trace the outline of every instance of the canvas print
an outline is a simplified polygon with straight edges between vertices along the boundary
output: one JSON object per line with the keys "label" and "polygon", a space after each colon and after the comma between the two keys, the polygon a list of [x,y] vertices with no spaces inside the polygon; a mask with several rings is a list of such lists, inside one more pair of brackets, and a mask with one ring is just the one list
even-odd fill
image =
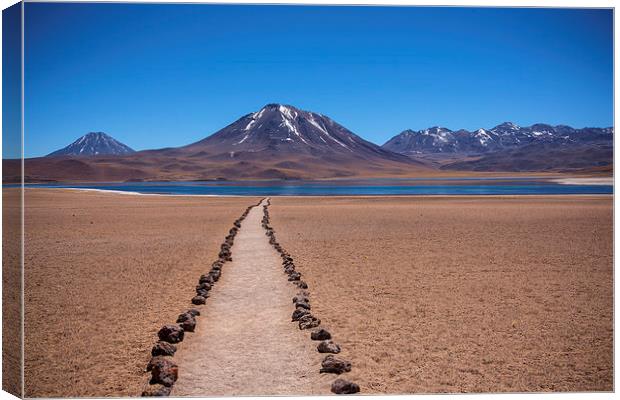
{"label": "canvas print", "polygon": [[80,397],[410,394],[556,392],[613,392],[613,382],[613,78],[613,8],[556,8],[202,4],[20,2],[3,11],[3,161],[2,165],[3,389],[19,397]]}

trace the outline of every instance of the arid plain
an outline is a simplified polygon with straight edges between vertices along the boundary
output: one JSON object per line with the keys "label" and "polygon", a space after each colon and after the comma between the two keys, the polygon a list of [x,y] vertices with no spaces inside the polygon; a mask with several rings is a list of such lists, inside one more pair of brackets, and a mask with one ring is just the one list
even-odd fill
{"label": "arid plain", "polygon": [[[354,368],[348,375],[361,386],[362,393],[388,393],[612,390],[613,352],[612,196],[522,196],[512,197],[273,197],[270,213],[280,243],[291,253],[310,288],[313,309],[336,337]],[[172,197],[35,189],[26,189],[25,385],[27,396],[138,396],[147,377],[143,371],[158,329],[187,307],[197,278],[217,256],[218,247],[236,217],[259,199],[247,197]],[[209,302],[199,323],[209,324]],[[18,193],[5,190],[5,197]]]}
{"label": "arid plain", "polygon": [[272,221],[282,245],[292,253],[313,292],[314,308],[341,338],[343,353],[354,365],[351,375],[366,393],[577,391],[612,391],[613,373],[613,276],[612,197],[513,197],[273,198]]}
{"label": "arid plain", "polygon": [[206,271],[219,251],[219,246],[234,221],[246,207],[257,202],[254,198],[177,197],[139,196],[90,192],[43,190],[27,190],[25,196],[25,355],[25,394],[29,397],[139,396],[147,377],[144,371],[158,329],[164,324],[175,320],[179,312],[188,307],[188,301],[193,295],[196,278]]}

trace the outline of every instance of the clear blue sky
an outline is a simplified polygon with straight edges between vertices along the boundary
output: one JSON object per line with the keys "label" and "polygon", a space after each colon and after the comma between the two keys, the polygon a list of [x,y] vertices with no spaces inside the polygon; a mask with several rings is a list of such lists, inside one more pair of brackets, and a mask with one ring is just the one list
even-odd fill
{"label": "clear blue sky", "polygon": [[137,150],[184,145],[210,135],[236,119],[271,102],[284,103],[325,114],[365,138],[379,144],[407,128],[418,129],[438,125],[454,129],[490,128],[506,120],[526,125],[538,122],[584,126],[611,126],[613,122],[612,10],[449,8],[167,5],[113,4],[54,4],[26,3],[26,76],[25,135],[27,156],[41,156],[66,145],[89,131],[104,131]]}
{"label": "clear blue sky", "polygon": [[21,17],[21,4],[18,3],[4,10],[2,14],[2,57],[3,61],[2,76],[3,81],[2,90],[2,128],[3,133],[2,138],[3,158],[17,158],[21,157],[21,83],[21,34],[22,30]]}

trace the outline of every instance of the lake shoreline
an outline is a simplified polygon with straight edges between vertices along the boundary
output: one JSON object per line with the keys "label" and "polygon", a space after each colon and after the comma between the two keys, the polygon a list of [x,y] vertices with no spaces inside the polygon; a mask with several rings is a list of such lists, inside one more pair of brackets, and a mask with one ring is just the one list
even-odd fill
{"label": "lake shoreline", "polygon": [[[377,198],[456,198],[466,198],[473,199],[478,198],[482,199],[487,198],[513,198],[524,197],[531,198],[560,197],[564,196],[577,197],[608,197],[613,196],[613,193],[577,193],[573,194],[490,194],[486,195],[482,194],[473,194],[469,195],[457,194],[438,194],[434,195],[428,194],[421,194],[417,195],[411,194],[373,195],[270,195],[270,197],[283,198],[304,198],[308,199],[315,198],[366,198],[370,199]],[[202,197],[207,198],[244,198],[248,197],[253,198],[257,195],[232,195],[198,194],[174,194],[152,193],[145,193],[115,190],[97,189],[63,188],[48,188],[46,189],[74,192],[91,192],[105,194],[137,196],[171,197],[194,198],[198,198]],[[35,190],[47,190],[41,188]],[[25,188],[31,190],[36,188],[27,188]]]}
{"label": "lake shoreline", "polygon": [[[396,178],[330,181],[282,181],[278,180],[262,181],[192,182],[183,181],[177,182],[155,182],[121,183],[105,182],[93,184],[25,184],[25,188],[67,189],[91,191],[104,191],[116,193],[135,195],[217,196],[405,196],[418,196],[431,195],[435,196],[476,195],[566,195],[589,194],[613,194],[613,178],[574,177],[568,178],[514,177],[495,177],[480,178],[414,178],[410,179]],[[18,184],[4,184],[5,188],[22,187]]]}

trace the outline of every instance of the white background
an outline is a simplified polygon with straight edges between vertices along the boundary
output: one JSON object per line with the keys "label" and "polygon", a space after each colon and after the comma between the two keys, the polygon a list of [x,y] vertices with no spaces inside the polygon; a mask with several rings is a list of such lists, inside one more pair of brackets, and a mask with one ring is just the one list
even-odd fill
{"label": "white background", "polygon": [[[478,0],[474,2],[461,0],[426,1],[364,0],[340,0],[336,1],[324,0],[305,1],[297,0],[280,1],[256,0],[233,1],[229,0],[209,1],[189,1],[159,0],[143,1],[137,0],[132,3],[249,3],[264,4],[338,4],[393,5],[477,6],[560,7],[615,7],[615,2],[611,1],[591,0],[587,2],[575,0],[504,1],[500,2],[491,0]],[[616,398],[616,394],[602,393],[554,393],[552,394],[491,394],[469,395],[417,395],[397,396],[398,399],[455,399],[462,400],[485,399],[492,400],[499,399],[506,400],[523,399],[530,400],[545,399],[549,400],[558,399],[609,399]],[[615,97],[617,87],[616,74],[618,62],[615,46],[618,42],[618,33],[615,29],[615,15],[614,17],[614,128],[618,107]],[[616,370],[618,363],[618,354],[614,351],[614,387],[617,388],[618,378]],[[615,229],[617,218],[614,212],[614,254],[617,254],[618,247],[617,234]],[[16,3],[14,0],[0,0],[1,9],[4,9]],[[10,399],[15,397],[5,392],[0,392],[0,400]],[[615,300],[614,309],[614,318],[619,303],[614,291]],[[395,398],[395,396],[373,396],[378,399],[386,399]],[[614,155],[617,154],[619,142],[615,141],[614,146]],[[614,328],[614,350],[618,337],[617,332]],[[614,281],[616,283],[618,276],[614,261]],[[614,211],[618,204],[618,200],[614,196]],[[312,399],[327,399],[327,396],[317,396]],[[303,397],[286,397],[292,399],[303,399]],[[49,367],[62,369],[62,365]],[[117,0],[112,0],[106,2],[124,2]],[[244,399],[255,399],[250,396]],[[1,35],[1,19],[0,21],[0,37]],[[62,379],[58,384],[63,385]],[[2,168],[0,163],[0,173]],[[614,178],[614,187],[616,182]],[[2,200],[0,196],[0,205]]]}

